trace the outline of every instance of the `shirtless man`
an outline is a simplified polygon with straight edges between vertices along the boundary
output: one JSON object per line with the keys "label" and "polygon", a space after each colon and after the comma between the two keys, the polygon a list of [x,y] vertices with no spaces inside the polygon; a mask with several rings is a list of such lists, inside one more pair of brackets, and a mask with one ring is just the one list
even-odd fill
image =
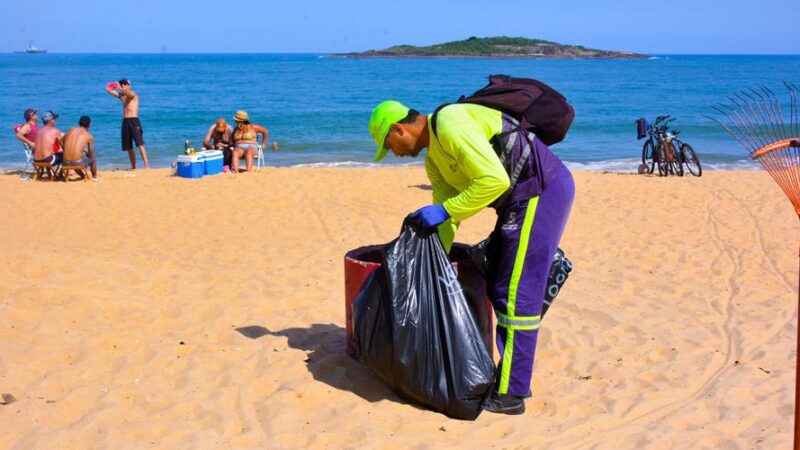
{"label": "shirtless man", "polygon": [[122,150],[128,152],[132,169],[136,169],[136,159],[133,147],[134,140],[139,149],[145,168],[150,168],[144,143],[142,127],[138,117],[139,99],[138,95],[132,90],[129,80],[123,78],[117,83],[112,82],[107,85],[106,90],[109,94],[120,99],[123,104],[122,143]]}
{"label": "shirtless man", "polygon": [[63,135],[63,133],[55,127],[55,123],[59,115],[51,111],[47,111],[42,116],[42,120],[45,126],[39,129],[36,137],[34,149],[34,158],[35,162],[45,162],[55,166],[61,164],[63,152],[56,153],[54,147],[56,148]]}
{"label": "shirtless man", "polygon": [[[97,177],[96,162],[94,156],[93,148],[94,138],[92,134],[88,132],[91,122],[90,116],[82,116],[79,120],[79,127],[72,127],[66,134],[63,139],[64,144],[63,161],[63,165],[78,165],[91,168],[91,177]],[[86,148],[86,154],[83,153]]]}

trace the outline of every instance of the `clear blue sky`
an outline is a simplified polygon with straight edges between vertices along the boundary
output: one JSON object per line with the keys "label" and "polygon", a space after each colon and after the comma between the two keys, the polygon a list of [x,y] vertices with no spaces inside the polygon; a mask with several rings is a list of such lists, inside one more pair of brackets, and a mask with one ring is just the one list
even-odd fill
{"label": "clear blue sky", "polygon": [[382,48],[397,44],[425,45],[475,36],[482,37],[503,35],[539,38],[596,48],[653,53],[733,53],[800,54],[800,34],[796,29],[800,19],[800,0],[741,0],[609,1],[563,0],[552,1],[402,0],[396,2],[355,0],[297,0],[285,1],[133,0],[128,2],[75,0],[16,1],[2,0],[0,4],[0,52],[23,49],[30,41],[53,52],[302,52],[315,53],[357,51]]}

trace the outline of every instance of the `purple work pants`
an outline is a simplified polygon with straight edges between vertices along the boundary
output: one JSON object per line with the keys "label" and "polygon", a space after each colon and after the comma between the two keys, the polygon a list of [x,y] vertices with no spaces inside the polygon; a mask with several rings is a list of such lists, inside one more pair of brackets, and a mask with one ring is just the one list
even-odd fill
{"label": "purple work pants", "polygon": [[500,360],[495,388],[499,394],[511,394],[524,397],[529,396],[538,332],[547,280],[554,254],[565,228],[575,194],[575,185],[570,171],[558,161],[559,166],[548,171],[541,194],[526,200],[512,202],[498,211],[498,219],[493,237],[497,258],[488,280],[488,288],[497,318],[496,339]]}

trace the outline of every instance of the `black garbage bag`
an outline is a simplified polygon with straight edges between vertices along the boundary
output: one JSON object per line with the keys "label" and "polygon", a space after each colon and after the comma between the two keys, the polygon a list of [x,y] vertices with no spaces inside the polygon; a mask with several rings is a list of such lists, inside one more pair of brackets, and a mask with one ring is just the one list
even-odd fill
{"label": "black garbage bag", "polygon": [[453,418],[473,420],[481,413],[483,401],[494,384],[495,368],[493,359],[482,338],[476,320],[465,299],[453,268],[436,232],[426,231],[406,221],[399,237],[383,249],[383,265],[371,274],[354,303],[354,337],[359,359],[401,397]]}
{"label": "black garbage bag", "polygon": [[[552,263],[548,278],[542,312],[543,317],[560,291],[573,268],[571,261],[567,258],[564,252],[561,248],[557,248],[554,254]],[[472,246],[467,252],[481,275],[488,279],[492,276],[495,262],[499,256],[500,244],[500,239],[497,232],[492,232],[488,238]]]}

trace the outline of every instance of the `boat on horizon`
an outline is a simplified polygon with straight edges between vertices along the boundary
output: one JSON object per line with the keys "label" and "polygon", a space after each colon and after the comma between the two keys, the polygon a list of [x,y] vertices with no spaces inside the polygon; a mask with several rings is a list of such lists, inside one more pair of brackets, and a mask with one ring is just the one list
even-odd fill
{"label": "boat on horizon", "polygon": [[28,47],[27,47],[22,51],[18,51],[14,53],[42,54],[47,53],[47,49],[41,49],[37,47],[31,42]]}

